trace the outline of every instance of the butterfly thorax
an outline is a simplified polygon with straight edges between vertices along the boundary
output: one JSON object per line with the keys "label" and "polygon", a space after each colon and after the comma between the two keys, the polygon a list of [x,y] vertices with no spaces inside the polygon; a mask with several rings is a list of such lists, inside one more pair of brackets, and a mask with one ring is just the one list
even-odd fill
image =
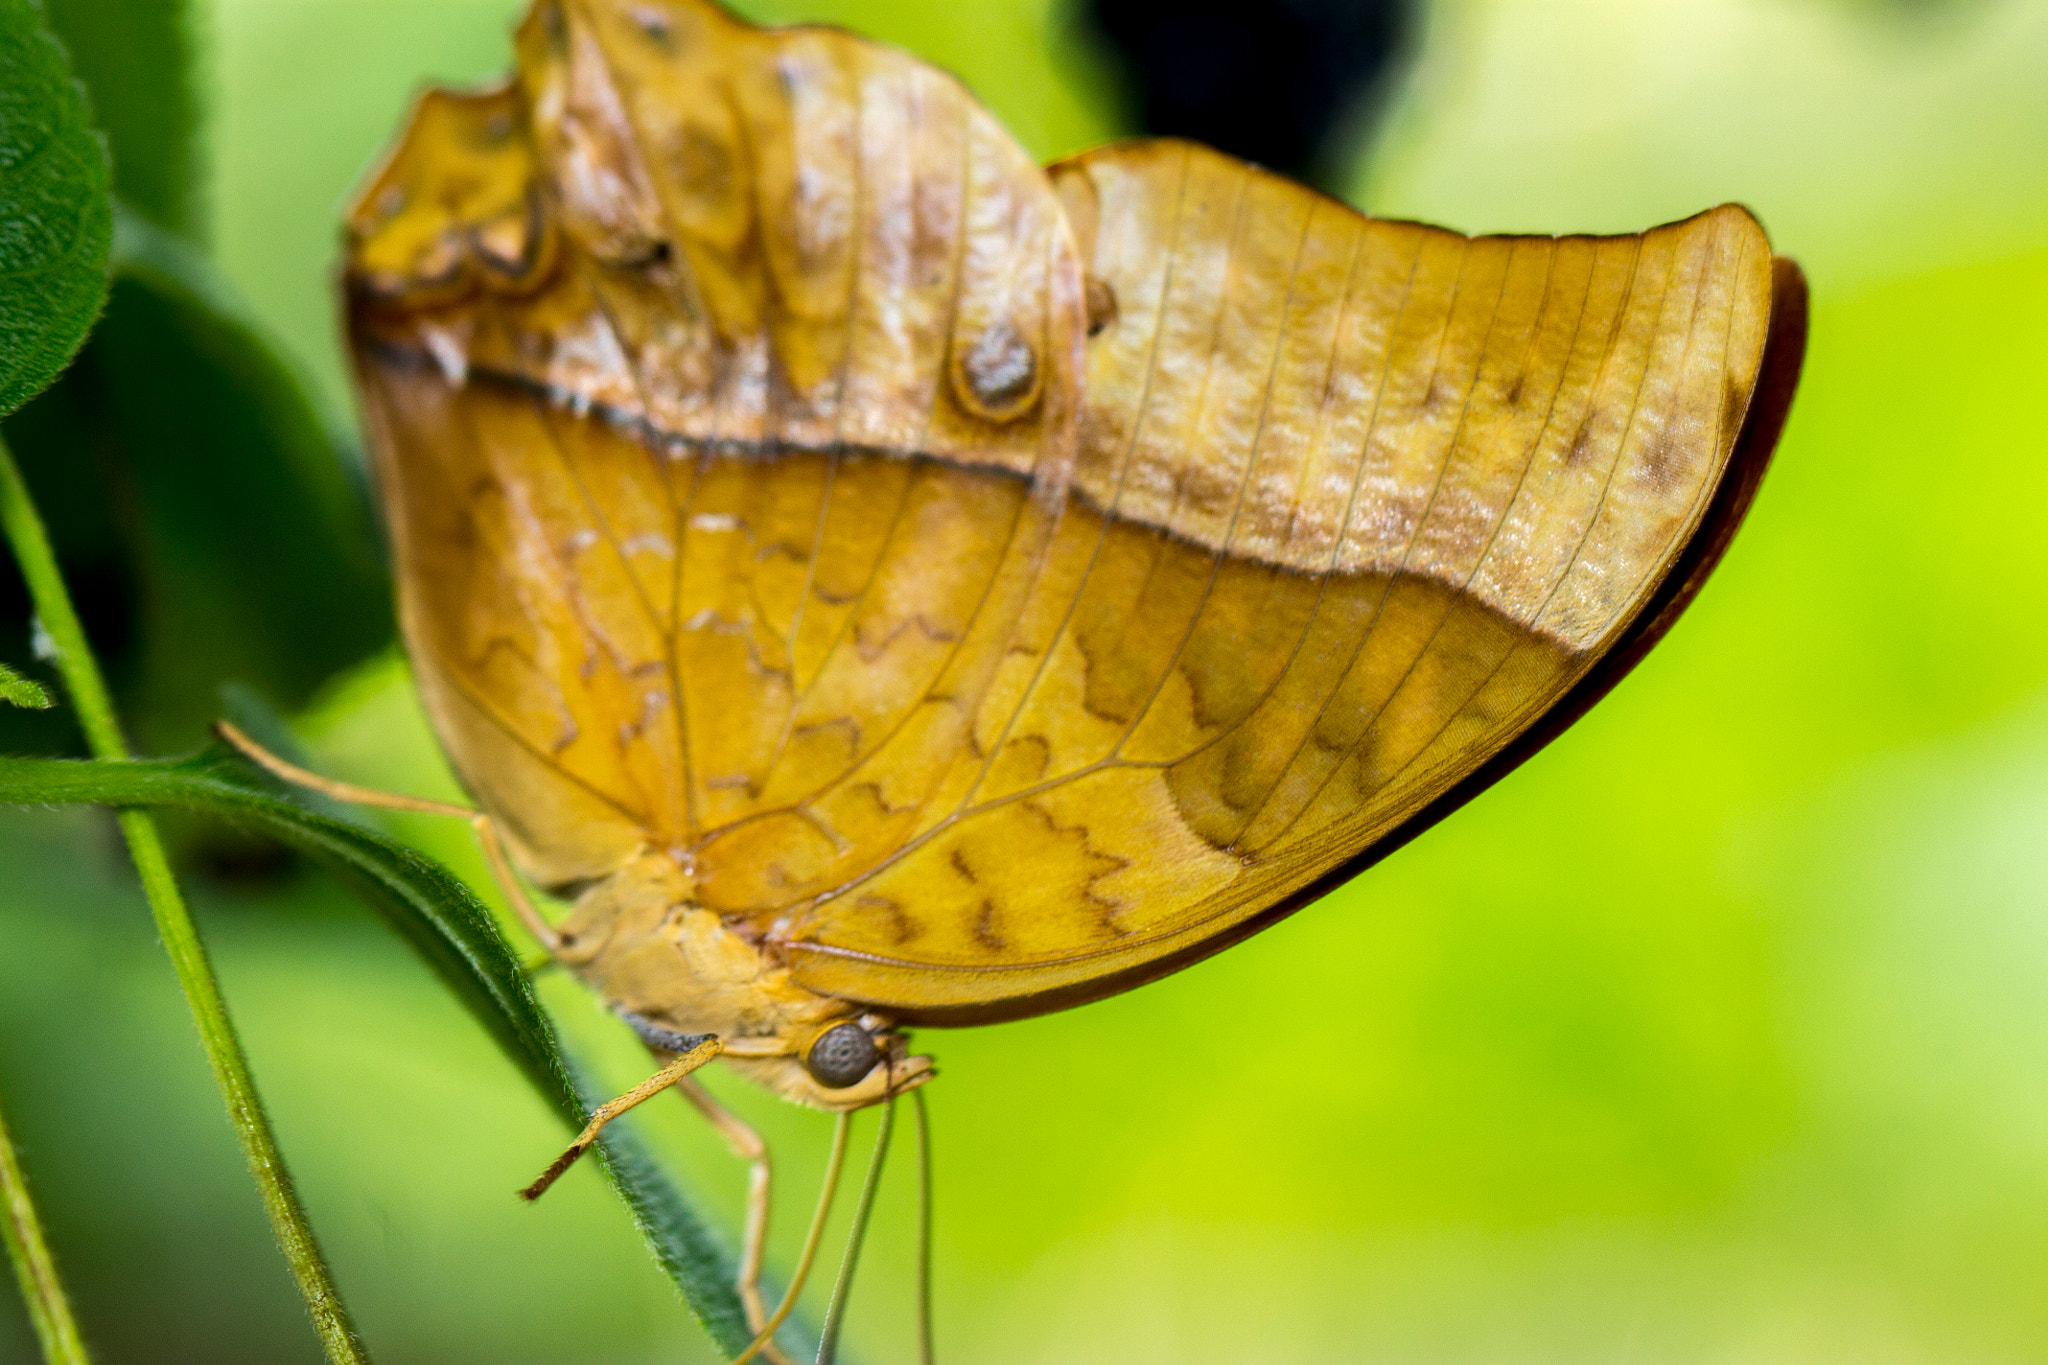
{"label": "butterfly thorax", "polygon": [[[652,852],[638,857],[585,891],[560,929],[560,959],[659,1049],[665,1041],[715,1033],[724,1045],[724,1058],[741,1073],[790,1100],[828,1111],[862,1107],[929,1077],[929,1059],[908,1057],[888,1018],[864,1012],[857,1004],[806,990],[768,952],[696,901],[694,879],[670,857]],[[849,1086],[822,1085],[804,1063],[823,1034],[850,1021],[870,1033],[881,1055],[874,1069]]]}

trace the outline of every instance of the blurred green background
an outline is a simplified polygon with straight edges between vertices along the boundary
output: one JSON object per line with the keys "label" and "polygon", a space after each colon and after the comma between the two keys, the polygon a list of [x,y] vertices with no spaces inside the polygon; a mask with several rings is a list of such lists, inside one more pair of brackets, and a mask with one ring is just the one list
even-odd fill
{"label": "blurred green background", "polygon": [[[948,1362],[2034,1362],[2048,1358],[2048,554],[2048,4],[1830,0],[1442,0],[1348,185],[1361,207],[1476,230],[1631,230],[1731,198],[1748,203],[1811,277],[1815,316],[1806,377],[1775,467],[1725,566],[1681,627],[1614,696],[1548,750],[1442,827],[1313,908],[1211,962],[1122,998],[1038,1021],[937,1035],[938,1333]],[[543,1105],[405,947],[319,876],[255,861],[194,879],[193,893],[287,1151],[376,1359],[388,1364],[687,1362],[714,1358],[595,1172],[580,1169],[533,1209],[512,1198],[563,1139]],[[0,1088],[90,1334],[108,1363],[318,1360],[109,821],[90,812],[0,814]],[[209,232],[215,260],[340,414],[348,410],[331,298],[337,206],[425,80],[473,81],[505,68],[518,0],[214,0],[202,10]],[[960,72],[1034,152],[1050,157],[1120,132],[1107,75],[1054,0],[783,0],[742,6],[760,19],[829,19],[899,43]],[[332,682],[300,723],[321,767],[362,782],[434,794],[453,791],[394,656]],[[884,1192],[849,1331],[860,1361],[908,1358],[912,1211],[905,1145]],[[830,1125],[715,1080],[772,1137],[782,1182],[774,1261],[792,1259]],[[734,1227],[745,1174],[679,1103],[640,1118],[724,1228]],[[572,1038],[622,1088],[645,1070],[637,1045],[565,981],[545,988]],[[394,829],[473,875],[481,869],[462,829],[394,820]],[[0,1362],[33,1358],[18,1302],[0,1294]]]}

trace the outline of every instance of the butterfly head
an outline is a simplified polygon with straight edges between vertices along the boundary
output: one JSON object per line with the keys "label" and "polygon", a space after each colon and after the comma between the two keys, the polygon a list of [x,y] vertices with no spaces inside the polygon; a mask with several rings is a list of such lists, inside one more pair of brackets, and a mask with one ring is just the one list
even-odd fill
{"label": "butterfly head", "polygon": [[742,1040],[724,1053],[725,1061],[746,1076],[792,1101],[823,1110],[840,1111],[867,1107],[926,1083],[935,1074],[931,1058],[910,1054],[906,1037],[881,1015],[849,1013],[820,1022],[807,1022],[790,1029],[775,1040]]}

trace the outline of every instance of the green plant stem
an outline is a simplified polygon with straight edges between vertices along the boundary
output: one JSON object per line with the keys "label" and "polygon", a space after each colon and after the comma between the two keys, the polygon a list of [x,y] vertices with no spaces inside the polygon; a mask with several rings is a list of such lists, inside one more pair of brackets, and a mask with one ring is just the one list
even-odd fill
{"label": "green plant stem", "polygon": [[[191,1009],[206,1054],[276,1236],[330,1361],[337,1365],[367,1365],[367,1357],[340,1298],[280,1152],[201,939],[174,878],[153,818],[142,810],[121,810],[117,816],[163,941]],[[10,450],[0,441],[0,527],[15,552],[36,613],[92,754],[99,759],[127,759],[127,748],[108,693],[62,579],[44,529]]]}
{"label": "green plant stem", "polygon": [[[340,821],[280,797],[258,769],[221,744],[179,761],[0,758],[0,805],[31,807],[83,804],[111,807],[161,807],[208,814],[273,836],[331,869],[395,930],[452,991],[575,1133],[612,1092],[597,1091],[561,1048],[523,970],[509,951],[489,910],[448,870],[361,826]],[[735,1269],[625,1122],[607,1127],[598,1139],[607,1170],[654,1255],[714,1341],[730,1355],[739,1353],[753,1338],[735,1287]]]}
{"label": "green plant stem", "polygon": [[90,1359],[78,1330],[66,1294],[46,1242],[4,1119],[0,1116],[0,1229],[48,1365],[90,1365]]}

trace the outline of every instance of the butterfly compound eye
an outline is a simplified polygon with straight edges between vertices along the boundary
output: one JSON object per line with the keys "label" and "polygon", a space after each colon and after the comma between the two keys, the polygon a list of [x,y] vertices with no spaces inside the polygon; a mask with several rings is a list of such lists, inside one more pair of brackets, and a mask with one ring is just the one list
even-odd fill
{"label": "butterfly compound eye", "polygon": [[806,1059],[807,1069],[820,1084],[831,1089],[841,1089],[854,1085],[867,1075],[879,1058],[878,1048],[867,1030],[852,1022],[842,1022],[827,1030],[814,1041]]}

